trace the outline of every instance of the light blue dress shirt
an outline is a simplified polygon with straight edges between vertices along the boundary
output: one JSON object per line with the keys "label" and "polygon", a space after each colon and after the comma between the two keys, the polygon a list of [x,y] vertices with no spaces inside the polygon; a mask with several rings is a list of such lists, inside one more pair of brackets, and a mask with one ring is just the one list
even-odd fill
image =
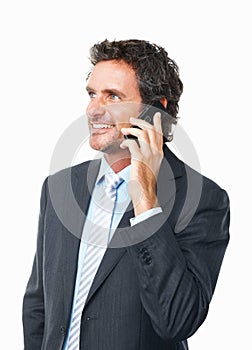
{"label": "light blue dress shirt", "polygon": [[[109,240],[111,240],[116,229],[131,200],[127,188],[130,176],[130,165],[129,165],[117,174],[124,180],[117,188],[117,193],[113,215],[111,222],[111,227],[110,231]],[[100,169],[96,181],[88,210],[87,217],[87,221],[92,221],[96,214],[96,208],[99,203],[96,202],[95,198],[99,197],[101,191],[105,191],[105,184],[104,175],[113,171],[110,167],[103,156],[102,156],[101,161]],[[72,312],[68,331],[63,350],[67,350],[69,339],[69,332],[72,320],[72,317],[75,303],[77,298],[83,264],[85,257],[87,246],[86,240],[82,238],[80,245],[78,259],[78,266],[72,308]],[[132,226],[162,211],[160,207],[158,207],[149,210],[141,214],[136,217],[130,219],[130,225]],[[85,236],[85,226],[84,231],[83,236]]]}

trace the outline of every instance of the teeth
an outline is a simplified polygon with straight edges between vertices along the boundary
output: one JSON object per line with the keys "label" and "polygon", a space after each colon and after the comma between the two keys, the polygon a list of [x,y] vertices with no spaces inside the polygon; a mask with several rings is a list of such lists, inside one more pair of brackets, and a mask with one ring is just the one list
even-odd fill
{"label": "teeth", "polygon": [[104,124],[93,124],[93,128],[96,129],[108,128],[112,128],[113,126],[112,125]]}

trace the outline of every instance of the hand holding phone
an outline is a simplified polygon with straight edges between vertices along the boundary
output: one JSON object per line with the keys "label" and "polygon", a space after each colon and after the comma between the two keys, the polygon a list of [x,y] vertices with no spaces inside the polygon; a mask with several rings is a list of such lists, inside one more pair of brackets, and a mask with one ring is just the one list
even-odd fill
{"label": "hand holding phone", "polygon": [[[140,119],[144,120],[152,125],[153,125],[153,117],[155,113],[160,112],[161,114],[161,120],[163,119],[164,123],[161,124],[169,125],[169,129],[164,138],[164,142],[167,141],[172,141],[173,137],[172,126],[176,124],[176,120],[168,114],[165,108],[160,101],[157,100],[150,104],[151,105],[146,105],[141,113],[139,114],[138,119]],[[129,135],[124,135],[125,140],[126,139],[133,139],[137,141],[137,137],[133,135],[127,134]],[[140,128],[137,126],[131,126],[134,128]]]}
{"label": "hand holding phone", "polygon": [[[130,178],[128,184],[128,191],[131,198],[134,209],[135,217],[148,210],[158,206],[158,201],[156,191],[157,178],[163,157],[163,139],[160,110],[152,105],[145,109],[144,109],[138,118],[130,118],[131,126],[132,127],[122,128],[121,131],[126,138],[119,146],[123,149],[128,149],[131,159]],[[131,141],[133,134],[135,141]]]}

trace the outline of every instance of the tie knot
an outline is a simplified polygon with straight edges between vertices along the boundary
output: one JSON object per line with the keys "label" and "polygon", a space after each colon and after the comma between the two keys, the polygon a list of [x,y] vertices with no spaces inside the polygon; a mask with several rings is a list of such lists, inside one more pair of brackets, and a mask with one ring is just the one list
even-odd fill
{"label": "tie knot", "polygon": [[114,173],[107,173],[109,174],[105,174],[105,186],[109,191],[112,190],[116,190],[116,189],[123,180],[120,176]]}

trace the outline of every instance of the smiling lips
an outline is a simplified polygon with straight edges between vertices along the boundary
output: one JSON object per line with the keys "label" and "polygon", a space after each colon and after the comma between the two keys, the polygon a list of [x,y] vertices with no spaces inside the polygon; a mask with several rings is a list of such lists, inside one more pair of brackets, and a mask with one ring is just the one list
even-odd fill
{"label": "smiling lips", "polygon": [[100,124],[96,123],[92,123],[92,127],[95,129],[102,129],[107,128],[111,128],[115,125],[106,124],[98,123]]}
{"label": "smiling lips", "polygon": [[97,133],[101,133],[113,128],[115,126],[114,124],[98,123],[91,123],[92,129],[92,134]]}

